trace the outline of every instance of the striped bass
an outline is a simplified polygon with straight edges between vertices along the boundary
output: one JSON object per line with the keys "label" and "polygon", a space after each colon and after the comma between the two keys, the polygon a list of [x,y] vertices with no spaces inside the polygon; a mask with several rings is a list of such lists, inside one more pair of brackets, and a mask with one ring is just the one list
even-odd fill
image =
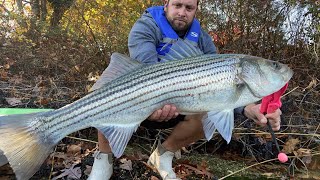
{"label": "striped bass", "polygon": [[70,133],[89,127],[94,127],[100,130],[109,141],[113,152],[116,157],[120,157],[133,133],[144,120],[156,110],[167,104],[174,104],[181,114],[189,114],[209,112],[207,116],[203,121],[203,125],[206,137],[210,139],[216,128],[229,142],[233,126],[233,110],[237,108],[257,101],[283,87],[293,75],[292,70],[287,66],[278,62],[267,60],[259,57],[237,54],[218,54],[204,55],[188,46],[180,45],[186,52],[178,54],[172,47],[172,52],[168,57],[175,60],[181,57],[188,57],[177,61],[172,61],[150,65],[142,64],[119,53],[112,54],[109,66],[103,73],[101,77],[93,87],[94,91],[82,98],[68,105],[53,111],[20,115],[13,115],[0,117],[0,148],[8,160],[18,180],[31,178],[48,156],[58,142]]}

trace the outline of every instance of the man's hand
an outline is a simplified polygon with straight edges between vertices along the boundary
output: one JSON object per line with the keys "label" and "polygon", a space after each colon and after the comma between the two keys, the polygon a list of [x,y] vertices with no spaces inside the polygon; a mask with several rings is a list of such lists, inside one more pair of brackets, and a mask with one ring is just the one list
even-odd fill
{"label": "man's hand", "polygon": [[174,118],[178,116],[180,114],[177,111],[177,110],[176,106],[168,104],[169,105],[166,105],[160,109],[159,109],[154,112],[149,116],[148,120],[153,121],[161,122],[166,121],[167,121]]}
{"label": "man's hand", "polygon": [[260,112],[260,108],[261,104],[250,104],[246,106],[244,110],[244,115],[250,119],[254,120],[258,125],[265,126],[267,123],[267,119],[269,119],[270,124],[272,128],[274,131],[278,131],[280,128],[281,119],[280,116],[282,113],[280,109],[278,109],[274,112],[269,114],[264,115]]}

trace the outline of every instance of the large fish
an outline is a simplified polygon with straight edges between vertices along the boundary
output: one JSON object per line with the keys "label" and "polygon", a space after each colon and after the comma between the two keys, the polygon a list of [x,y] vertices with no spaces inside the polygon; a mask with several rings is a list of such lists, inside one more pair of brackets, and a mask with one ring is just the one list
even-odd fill
{"label": "large fish", "polygon": [[259,100],[283,87],[289,80],[293,73],[286,65],[254,56],[234,54],[227,54],[205,55],[188,43],[177,43],[170,49],[171,53],[162,58],[164,62],[169,59],[183,59],[178,61],[172,61],[150,65],[145,65],[116,52],[111,57],[111,61],[108,67],[94,86],[94,91],[73,103],[59,109],[47,112],[0,117],[0,148],[6,156],[18,179],[29,179],[36,172],[58,142],[70,133],[89,127],[94,127],[100,130],[109,140],[113,152],[116,157],[121,156],[130,138],[141,122],[156,110],[167,104],[175,104],[182,114],[209,112],[203,123],[206,136],[209,140],[216,128],[228,141],[233,127],[233,110],[237,108]]}

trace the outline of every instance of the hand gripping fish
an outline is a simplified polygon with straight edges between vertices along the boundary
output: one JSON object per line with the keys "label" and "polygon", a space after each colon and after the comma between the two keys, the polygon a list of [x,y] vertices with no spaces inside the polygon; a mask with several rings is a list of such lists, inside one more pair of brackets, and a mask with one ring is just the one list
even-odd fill
{"label": "hand gripping fish", "polygon": [[177,42],[172,46],[170,52],[161,60],[169,62],[150,65],[142,64],[124,55],[117,53],[112,54],[110,63],[93,89],[96,89],[84,97],[68,105],[53,111],[23,115],[16,115],[0,117],[0,148],[4,153],[13,169],[18,180],[31,178],[52,151],[55,145],[68,134],[89,127],[94,127],[100,130],[109,141],[114,155],[119,158],[122,154],[129,140],[140,124],[144,120],[156,110],[167,104],[175,104],[181,114],[190,114],[210,112],[203,122],[203,126],[207,139],[211,138],[216,128],[226,139],[230,139],[233,126],[233,110],[237,108],[257,101],[283,87],[293,75],[292,70],[285,65],[280,63],[253,56],[237,54],[217,54],[205,55],[196,47],[182,40]]}

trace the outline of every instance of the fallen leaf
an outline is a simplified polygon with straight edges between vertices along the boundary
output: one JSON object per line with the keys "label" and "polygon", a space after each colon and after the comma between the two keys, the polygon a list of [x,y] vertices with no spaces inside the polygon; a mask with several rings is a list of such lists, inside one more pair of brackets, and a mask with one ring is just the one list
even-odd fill
{"label": "fallen leaf", "polygon": [[80,68],[77,64],[75,67],[74,65],[75,70],[78,72],[80,72]]}
{"label": "fallen leaf", "polygon": [[62,159],[66,159],[67,157],[68,156],[64,153],[60,152],[55,152],[51,154],[50,157],[53,158],[51,157]]}
{"label": "fallen leaf", "polygon": [[133,160],[140,160],[138,161],[145,160],[146,160],[150,157],[148,155],[141,153],[143,152],[137,151],[132,154],[134,155],[130,155],[126,156],[128,158],[126,159]]}
{"label": "fallen leaf", "polygon": [[296,145],[300,142],[299,139],[289,139],[285,144],[283,148],[283,152],[286,153],[291,153],[296,149]]}
{"label": "fallen leaf", "polygon": [[200,165],[198,163],[197,165],[197,169],[201,170],[202,171],[207,171],[208,170],[207,166],[207,162],[203,160]]}
{"label": "fallen leaf", "polygon": [[308,89],[310,89],[316,87],[318,83],[316,79],[312,79],[307,87],[302,90],[303,92],[307,90]]}
{"label": "fallen leaf", "polygon": [[300,148],[297,150],[297,155],[300,156],[311,156],[311,150],[310,149]]}
{"label": "fallen leaf", "polygon": [[59,176],[52,178],[52,180],[56,180],[63,177],[67,176],[68,179],[72,179],[70,178],[76,179],[80,179],[82,175],[82,173],[80,167],[75,167],[76,164],[73,164],[70,168],[61,170],[63,173],[62,172]]}
{"label": "fallen leaf", "polygon": [[181,150],[185,153],[190,153],[190,151],[185,148],[187,147],[182,147]]}
{"label": "fallen leaf", "polygon": [[35,102],[36,104],[45,105],[49,104],[50,100],[51,99],[41,97],[36,101]]}
{"label": "fallen leaf", "polygon": [[262,173],[261,175],[271,178],[273,175],[274,177],[274,173]]}
{"label": "fallen leaf", "polygon": [[174,153],[175,158],[177,159],[181,159],[181,150],[180,149],[178,150]]}
{"label": "fallen leaf", "polygon": [[317,156],[312,156],[312,158],[310,164],[309,163],[308,168],[312,169],[313,170],[320,170],[320,156],[319,155]]}
{"label": "fallen leaf", "polygon": [[9,82],[17,84],[22,82],[22,80],[23,80],[21,76],[15,75],[9,79]]}
{"label": "fallen leaf", "polygon": [[160,180],[155,176],[151,176],[150,180]]}
{"label": "fallen leaf", "polygon": [[21,100],[17,98],[5,98],[8,104],[12,106],[16,106],[22,104]]}
{"label": "fallen leaf", "polygon": [[144,155],[141,151],[137,151],[134,155],[139,159],[137,160],[145,160],[149,158],[149,156],[145,154]]}
{"label": "fallen leaf", "polygon": [[119,162],[124,163],[119,166],[122,170],[123,169],[131,171],[133,169],[132,166],[132,161],[130,160],[128,160],[124,158],[119,160],[121,161]]}
{"label": "fallen leaf", "polygon": [[4,67],[6,69],[10,69],[10,65],[9,64],[5,64]]}
{"label": "fallen leaf", "polygon": [[90,72],[88,76],[87,75],[88,81],[96,82],[100,77],[100,76],[91,72]]}
{"label": "fallen leaf", "polygon": [[4,70],[0,69],[0,78],[3,79],[7,79],[8,77],[8,72]]}
{"label": "fallen leaf", "polygon": [[205,176],[209,179],[212,179],[214,177],[213,174],[208,171],[207,170],[206,168],[202,167],[199,169],[192,166],[191,165],[183,164],[182,166],[186,167],[186,169],[184,171],[185,173],[190,174],[187,169],[193,170],[192,171],[196,174]]}
{"label": "fallen leaf", "polygon": [[51,53],[50,56],[52,57],[54,57],[58,54],[54,53]]}
{"label": "fallen leaf", "polygon": [[68,145],[67,152],[69,154],[70,154],[74,155],[80,153],[82,148],[81,147],[80,145],[70,145],[69,147]]}
{"label": "fallen leaf", "polygon": [[84,170],[84,174],[89,176],[92,170],[92,166],[86,165],[86,169]]}
{"label": "fallen leaf", "polygon": [[175,165],[174,170],[179,178],[181,179],[185,179],[187,176],[191,175],[193,170],[191,170],[184,165],[186,164],[180,164],[176,166]]}
{"label": "fallen leaf", "polygon": [[308,165],[309,164],[312,162],[312,157],[310,156],[306,156],[302,158],[303,163]]}

